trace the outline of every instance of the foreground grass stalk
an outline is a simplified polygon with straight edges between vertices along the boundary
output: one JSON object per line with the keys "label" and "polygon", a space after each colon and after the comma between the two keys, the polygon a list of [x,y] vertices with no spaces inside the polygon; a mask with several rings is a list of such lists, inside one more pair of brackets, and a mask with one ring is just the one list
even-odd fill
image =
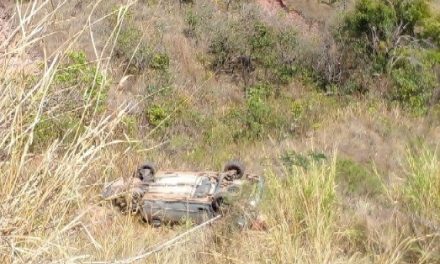
{"label": "foreground grass stalk", "polygon": [[[48,107],[48,103],[55,98],[56,93],[53,89],[55,76],[60,66],[60,59],[69,51],[60,49],[56,54],[51,55],[51,62],[48,66],[47,62],[37,75],[32,77],[34,81],[28,82],[18,73],[9,68],[1,82],[2,96],[0,102],[3,126],[0,131],[2,138],[0,147],[3,156],[0,165],[0,196],[2,201],[0,219],[0,262],[5,263],[21,262],[28,263],[39,263],[58,258],[69,260],[84,258],[69,254],[69,245],[64,243],[79,219],[72,217],[83,204],[84,187],[93,168],[102,158],[102,154],[111,146],[120,142],[113,139],[113,132],[128,111],[128,106],[122,106],[114,113],[104,115],[95,113],[89,117],[90,125],[80,132],[75,132],[75,140],[70,144],[66,144],[65,136],[51,143],[39,152],[29,151],[33,144],[36,126],[41,122],[42,116],[57,110]],[[6,70],[11,59],[17,60],[26,56],[26,52],[42,39],[39,35],[44,25],[51,23],[57,13],[68,1],[58,2],[57,6],[45,14],[48,1],[34,1],[30,6],[17,2],[18,27],[13,32],[5,47],[6,51],[2,56]],[[86,105],[82,113],[89,112],[89,108],[96,106]],[[74,46],[74,39],[64,47]],[[96,72],[108,71],[99,67]],[[95,77],[92,87],[98,82]],[[104,56],[102,52],[98,61]],[[91,235],[90,241],[95,242]]]}
{"label": "foreground grass stalk", "polygon": [[418,151],[409,153],[408,156],[409,169],[407,182],[404,189],[404,195],[409,202],[410,210],[415,210],[416,212],[440,225],[440,198],[439,194],[440,188],[440,164],[439,155],[437,150],[432,150],[425,146],[425,147]]}

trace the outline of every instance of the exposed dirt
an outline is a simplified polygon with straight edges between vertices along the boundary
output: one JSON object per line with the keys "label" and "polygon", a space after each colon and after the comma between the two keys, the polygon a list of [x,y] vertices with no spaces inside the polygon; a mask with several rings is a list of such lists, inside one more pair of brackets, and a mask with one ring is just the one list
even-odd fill
{"label": "exposed dirt", "polygon": [[317,22],[307,18],[299,11],[291,7],[288,7],[284,0],[256,0],[265,12],[266,11],[269,15],[273,16],[277,15],[281,12],[286,14],[286,17],[290,23],[294,24],[297,29],[299,34],[303,36],[310,37],[315,37],[319,36],[319,28]]}
{"label": "exposed dirt", "polygon": [[0,57],[0,66],[6,67],[4,73],[11,74],[18,73],[34,75],[39,72],[39,68],[36,62],[41,60],[40,56],[35,48],[28,48],[20,52],[14,52],[10,53],[8,50],[11,46],[14,41],[9,42],[8,39],[13,34],[14,28],[13,19],[14,13],[13,2],[8,0],[0,2],[0,55],[8,55]]}
{"label": "exposed dirt", "polygon": [[10,32],[10,27],[8,23],[10,16],[9,12],[7,12],[7,8],[6,8],[5,4],[0,2],[0,49],[1,47],[1,46],[7,38]]}

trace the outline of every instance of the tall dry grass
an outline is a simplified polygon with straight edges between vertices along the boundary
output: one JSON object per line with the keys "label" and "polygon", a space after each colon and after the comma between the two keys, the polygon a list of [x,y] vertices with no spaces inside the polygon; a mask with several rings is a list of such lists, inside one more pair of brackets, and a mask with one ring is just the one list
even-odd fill
{"label": "tall dry grass", "polygon": [[440,163],[438,151],[429,149],[429,147],[425,146],[418,150],[408,153],[408,160],[409,166],[407,182],[405,184],[403,193],[408,203],[408,208],[423,217],[438,223],[440,222],[440,197],[439,193],[440,187]]}
{"label": "tall dry grass", "polygon": [[[1,153],[0,174],[0,196],[2,201],[0,219],[0,263],[37,263],[60,260],[66,261],[75,261],[76,257],[70,254],[71,250],[64,241],[80,222],[79,208],[88,202],[84,200],[96,180],[101,180],[93,175],[96,165],[105,170],[105,154],[110,147],[121,142],[113,140],[113,132],[129,108],[123,105],[113,113],[98,114],[94,104],[83,104],[81,117],[89,114],[89,121],[84,130],[73,130],[66,133],[74,136],[74,140],[67,142],[64,137],[50,143],[47,147],[36,153],[30,151],[33,142],[36,127],[44,115],[57,111],[57,105],[47,104],[52,100],[58,100],[58,104],[67,104],[70,98],[58,98],[54,82],[54,77],[63,59],[72,48],[80,35],[90,34],[90,45],[96,48],[93,36],[96,26],[104,17],[92,18],[94,13],[104,1],[96,1],[89,16],[89,21],[74,35],[69,37],[67,41],[59,44],[59,48],[52,54],[47,54],[43,46],[43,57],[39,58],[32,57],[33,51],[52,33],[45,31],[56,19],[58,13],[69,1],[37,1],[27,4],[20,2],[15,3],[14,26],[10,38],[1,55],[4,70],[1,85],[0,111],[1,115],[0,146]],[[106,57],[111,56],[114,40],[118,32],[118,26],[113,29],[102,51],[95,49],[97,74],[108,76],[111,62]],[[114,12],[122,22],[125,13],[134,2],[129,1]],[[23,63],[30,60],[36,65],[42,65],[31,73],[22,69]],[[101,87],[95,87],[100,93],[104,88],[104,81]],[[96,76],[92,85],[97,85]]]}

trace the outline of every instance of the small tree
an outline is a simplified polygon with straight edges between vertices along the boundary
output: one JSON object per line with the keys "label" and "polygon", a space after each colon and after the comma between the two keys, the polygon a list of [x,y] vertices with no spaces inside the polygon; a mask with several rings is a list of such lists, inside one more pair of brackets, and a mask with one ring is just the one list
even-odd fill
{"label": "small tree", "polygon": [[[348,58],[364,58],[364,62],[369,63],[375,74],[384,74],[390,77],[394,83],[394,87],[390,93],[390,98],[400,102],[419,113],[425,112],[427,104],[435,88],[439,83],[436,68],[440,62],[436,58],[439,53],[440,18],[432,15],[429,8],[429,1],[425,0],[358,0],[354,10],[345,17],[341,32],[341,39],[343,46],[349,47],[349,52],[356,56],[344,56]],[[362,62],[362,68],[357,68],[361,70],[367,67]],[[344,60],[345,64],[353,63]]]}
{"label": "small tree", "polygon": [[422,27],[431,16],[428,4],[426,0],[359,0],[356,5],[355,10],[346,16],[342,30],[345,35],[345,39],[352,42],[363,43],[364,49],[362,52],[373,55],[371,57],[382,70],[390,70],[394,63],[397,55],[395,51],[411,42],[418,42],[420,36],[417,32],[418,27]]}

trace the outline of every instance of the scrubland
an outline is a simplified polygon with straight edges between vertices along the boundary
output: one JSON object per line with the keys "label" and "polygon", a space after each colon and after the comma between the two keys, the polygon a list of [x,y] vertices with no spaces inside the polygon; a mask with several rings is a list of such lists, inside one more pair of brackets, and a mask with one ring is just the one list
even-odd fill
{"label": "scrubland", "polygon": [[[0,263],[440,263],[440,168],[438,144],[440,137],[440,2],[420,0],[397,1],[365,0],[352,1],[198,0],[191,1],[151,0],[90,0],[84,1],[37,0],[33,1],[3,1],[0,5],[0,237]],[[104,184],[121,176],[130,177],[138,165],[151,160],[163,169],[221,170],[224,163],[232,159],[240,159],[250,172],[262,174],[267,181],[258,213],[266,228],[238,228],[228,215],[209,226],[195,232],[170,248],[141,259],[135,259],[156,245],[192,228],[191,223],[153,228],[135,216],[123,215],[99,197]]]}

